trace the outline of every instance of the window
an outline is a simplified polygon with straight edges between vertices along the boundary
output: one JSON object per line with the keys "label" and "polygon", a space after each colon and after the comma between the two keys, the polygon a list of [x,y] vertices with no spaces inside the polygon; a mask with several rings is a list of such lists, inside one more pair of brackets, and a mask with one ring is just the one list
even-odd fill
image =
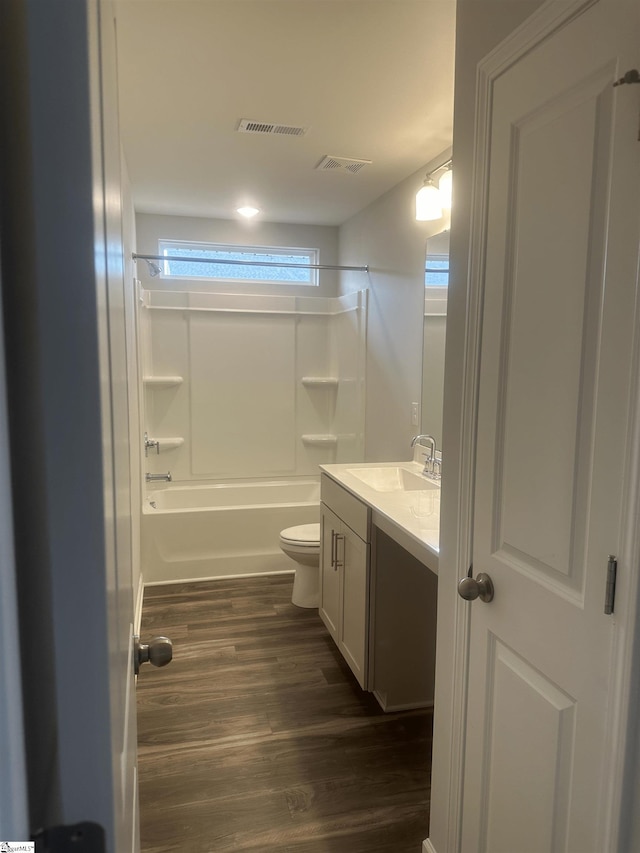
{"label": "window", "polygon": [[[303,265],[318,264],[318,249],[242,246],[234,245],[161,240],[159,244],[159,254],[172,260],[161,261],[161,274],[163,278],[200,279],[215,281],[234,282],[240,284],[254,283],[269,284],[318,285],[318,270],[308,268]],[[210,258],[218,262],[210,264],[190,261],[189,258]]]}
{"label": "window", "polygon": [[449,258],[448,254],[427,254],[426,258],[425,281],[425,286],[434,286],[447,287],[449,282]]}

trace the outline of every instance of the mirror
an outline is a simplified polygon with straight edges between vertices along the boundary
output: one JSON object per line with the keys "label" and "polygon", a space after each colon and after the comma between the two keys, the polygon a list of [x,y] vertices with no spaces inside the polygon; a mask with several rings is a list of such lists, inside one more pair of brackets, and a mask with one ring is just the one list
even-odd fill
{"label": "mirror", "polygon": [[449,230],[428,237],[426,245],[425,288],[423,338],[423,361],[421,423],[421,433],[431,435],[435,438],[438,450],[442,450],[444,375],[447,301],[449,274]]}

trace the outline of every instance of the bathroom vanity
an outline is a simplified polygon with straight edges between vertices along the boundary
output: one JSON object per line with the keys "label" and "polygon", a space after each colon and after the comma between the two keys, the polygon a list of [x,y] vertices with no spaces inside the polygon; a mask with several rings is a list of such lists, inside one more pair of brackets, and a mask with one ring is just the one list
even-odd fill
{"label": "bathroom vanity", "polygon": [[440,485],[422,475],[422,465],[416,462],[321,465],[321,521],[320,616],[362,688],[374,693],[384,711],[428,706],[433,703],[440,502]]}

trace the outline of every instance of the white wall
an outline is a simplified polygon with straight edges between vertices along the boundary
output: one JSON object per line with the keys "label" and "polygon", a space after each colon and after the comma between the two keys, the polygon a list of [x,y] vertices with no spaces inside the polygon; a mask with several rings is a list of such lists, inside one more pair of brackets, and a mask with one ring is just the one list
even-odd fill
{"label": "white wall", "polygon": [[[319,263],[331,265],[337,263],[338,251],[338,228],[331,226],[296,225],[251,221],[225,220],[137,213],[137,251],[142,254],[158,254],[158,239],[171,239],[201,242],[214,242],[245,245],[319,248]],[[336,272],[327,270],[319,272],[319,287],[299,285],[247,285],[244,292],[261,293],[280,293],[288,295],[313,296],[336,296],[338,292],[338,278]],[[208,282],[204,287],[196,287],[197,282],[174,279],[166,281],[159,277],[151,278],[148,274],[146,263],[140,260],[137,264],[137,275],[146,289],[184,290],[205,289],[209,291],[229,292],[229,285]]]}
{"label": "white wall", "polygon": [[411,458],[410,441],[420,427],[411,423],[411,403],[420,401],[421,396],[425,250],[427,237],[448,227],[448,221],[419,222],[415,221],[415,196],[427,173],[449,157],[447,150],[345,223],[340,227],[340,263],[347,265],[369,265],[369,273],[344,273],[341,277],[341,289],[344,293],[367,286],[369,290],[369,309],[366,381],[365,457],[369,461],[391,461]]}
{"label": "white wall", "polygon": [[475,113],[476,67],[481,59],[530,15],[541,4],[535,0],[459,0],[457,10],[453,156],[454,162],[454,178],[450,257],[450,281],[448,298],[443,442],[444,454],[441,519],[441,544],[439,568],[437,652],[430,841],[437,853],[445,853],[454,849],[455,813],[449,811],[452,797],[451,755],[455,756],[458,743],[452,724],[455,686],[452,679],[453,663],[451,654],[454,644],[458,562],[457,521],[459,493],[458,484],[461,462],[461,428],[462,388],[466,309]]}

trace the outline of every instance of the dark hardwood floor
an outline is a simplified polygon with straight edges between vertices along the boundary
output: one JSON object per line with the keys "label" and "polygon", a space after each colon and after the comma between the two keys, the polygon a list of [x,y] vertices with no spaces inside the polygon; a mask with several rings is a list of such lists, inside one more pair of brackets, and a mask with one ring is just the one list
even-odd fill
{"label": "dark hardwood floor", "polygon": [[290,603],[292,575],[275,576],[152,587],[145,592],[142,626],[143,639],[165,633],[174,640],[174,661],[164,669],[143,666],[137,690],[142,849],[145,853],[243,851],[278,851],[294,853],[420,853],[422,840],[427,836],[432,719],[430,711],[383,714],[373,696],[362,691],[334,645],[315,610],[301,610]]}

